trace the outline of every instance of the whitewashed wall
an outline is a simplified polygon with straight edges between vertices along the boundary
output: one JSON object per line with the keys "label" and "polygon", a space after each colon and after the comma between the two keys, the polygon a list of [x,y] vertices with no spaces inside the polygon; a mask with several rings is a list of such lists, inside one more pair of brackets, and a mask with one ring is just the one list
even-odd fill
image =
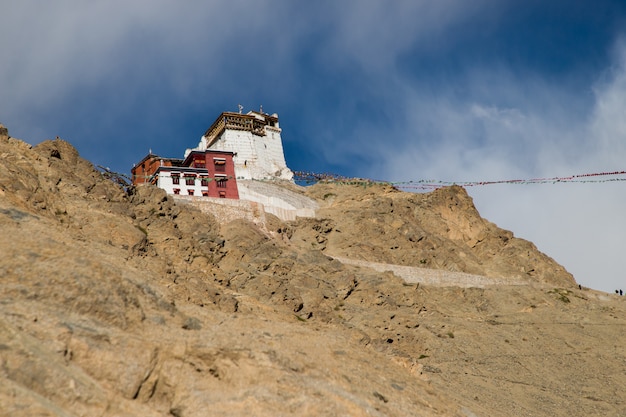
{"label": "whitewashed wall", "polygon": [[210,149],[229,151],[236,154],[233,159],[237,178],[250,179],[264,179],[277,178],[289,180],[293,178],[293,174],[286,165],[279,128],[266,127],[267,134],[263,136],[256,135],[249,131],[227,130],[214,142]]}
{"label": "whitewashed wall", "polygon": [[202,196],[202,192],[201,181],[199,177],[195,177],[194,185],[187,185],[183,173],[179,171],[180,177],[180,184],[174,184],[173,181],[172,176],[170,171],[160,171],[157,182],[158,187],[163,189],[169,194],[174,194],[174,189],[176,188],[180,189],[180,195],[186,196],[189,195],[189,189],[193,190],[193,196]]}
{"label": "whitewashed wall", "polygon": [[285,160],[280,127],[265,126],[266,135],[262,136],[256,135],[249,131],[233,130],[228,129],[224,131],[211,147],[207,149],[207,140],[203,135],[196,149],[187,149],[185,157],[193,150],[203,151],[210,149],[232,152],[236,155],[232,158],[235,166],[235,174],[238,179],[279,179],[290,180],[294,177],[292,171],[288,168]]}

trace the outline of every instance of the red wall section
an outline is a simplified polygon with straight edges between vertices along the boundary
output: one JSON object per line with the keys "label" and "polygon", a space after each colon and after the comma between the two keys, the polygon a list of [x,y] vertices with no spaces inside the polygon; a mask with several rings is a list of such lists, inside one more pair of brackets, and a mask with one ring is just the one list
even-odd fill
{"label": "red wall section", "polygon": [[[205,165],[210,177],[209,186],[209,196],[235,199],[239,199],[236,180],[232,153],[215,151],[206,151],[205,154],[206,161]],[[219,178],[225,178],[225,184],[220,184]]]}

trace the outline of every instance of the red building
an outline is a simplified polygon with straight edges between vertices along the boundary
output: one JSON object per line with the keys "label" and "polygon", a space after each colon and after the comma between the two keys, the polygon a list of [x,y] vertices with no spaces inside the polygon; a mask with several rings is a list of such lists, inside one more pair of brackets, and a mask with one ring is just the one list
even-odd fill
{"label": "red building", "polygon": [[208,195],[214,197],[238,199],[239,197],[237,186],[232,152],[209,150],[204,151],[192,151],[183,162],[183,166],[206,170],[208,177],[206,183],[206,187],[208,187]]}
{"label": "red building", "polygon": [[163,158],[153,154],[151,152],[142,159],[142,160],[135,164],[131,170],[133,186],[149,182],[158,169],[162,167],[182,166],[183,159]]}
{"label": "red building", "polygon": [[133,184],[136,185],[147,183],[151,183],[165,190],[168,194],[236,199],[239,198],[233,160],[233,152],[208,150],[204,151],[191,151],[184,160],[169,158],[163,158],[150,153],[131,169]]}

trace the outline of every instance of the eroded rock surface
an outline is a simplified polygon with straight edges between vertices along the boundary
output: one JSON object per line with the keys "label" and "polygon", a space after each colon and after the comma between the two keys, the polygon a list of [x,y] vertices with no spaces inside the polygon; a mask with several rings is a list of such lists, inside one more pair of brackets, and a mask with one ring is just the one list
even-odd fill
{"label": "eroded rock surface", "polygon": [[[52,139],[34,147],[0,132],[0,327],[0,416],[273,416],[277,415],[480,416],[542,415],[550,416],[625,415],[626,407],[621,392],[626,385],[625,310],[622,297],[579,288],[570,274],[531,244],[481,218],[463,188],[452,187],[425,194],[402,193],[388,187],[320,184],[300,191],[320,202],[318,218],[283,222],[270,215],[263,229],[242,220],[220,225],[213,217],[187,206],[178,206],[162,191],[148,186],[126,190],[103,176],[66,141]],[[406,281],[392,272],[369,268],[367,262],[440,271],[445,274],[464,273],[494,281],[492,286],[435,285]],[[337,259],[363,261],[360,266]]]}

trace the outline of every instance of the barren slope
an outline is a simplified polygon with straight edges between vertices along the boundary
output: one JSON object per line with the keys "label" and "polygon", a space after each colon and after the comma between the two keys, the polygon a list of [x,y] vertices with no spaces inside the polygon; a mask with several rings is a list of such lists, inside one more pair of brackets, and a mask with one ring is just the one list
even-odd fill
{"label": "barren slope", "polygon": [[[160,190],[144,187],[127,192],[100,175],[63,140],[47,141],[33,148],[23,142],[0,136],[0,276],[0,416],[53,416],[356,415],[534,416],[625,415],[626,405],[619,395],[626,385],[625,328],[623,298],[578,288],[570,274],[530,244],[480,218],[463,189],[451,188],[423,195],[401,193],[389,188],[321,185],[304,190],[325,205],[318,218],[284,223],[271,216],[264,230],[242,220],[219,226],[214,219],[187,206],[177,206]],[[392,273],[342,263],[331,256],[411,267],[477,274],[499,285],[467,288],[408,283]]]}
{"label": "barren slope", "polygon": [[527,279],[531,282],[570,287],[575,285],[573,277],[553,260],[542,253],[530,242],[514,237],[511,232],[501,229],[481,217],[464,189],[457,186],[442,188],[429,193],[417,194],[400,192],[388,186],[376,185],[318,184],[306,190],[308,194],[321,200],[324,207],[319,213],[321,220],[302,220],[299,225],[297,236],[329,254],[351,258],[386,263],[463,272],[496,278]]}

